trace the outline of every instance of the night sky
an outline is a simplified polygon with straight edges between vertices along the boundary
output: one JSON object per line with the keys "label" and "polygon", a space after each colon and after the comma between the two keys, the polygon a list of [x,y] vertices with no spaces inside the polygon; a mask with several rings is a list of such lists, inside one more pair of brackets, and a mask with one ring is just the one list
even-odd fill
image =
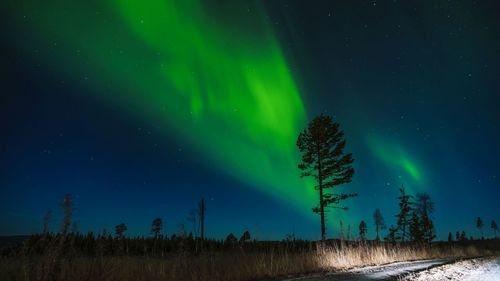
{"label": "night sky", "polygon": [[318,114],[329,114],[340,123],[346,135],[348,152],[354,153],[356,173],[351,183],[339,187],[339,192],[357,192],[359,196],[344,202],[349,211],[336,210],[328,214],[327,237],[339,237],[339,220],[350,226],[354,236],[361,218],[368,222],[368,236],[374,237],[372,212],[380,207],[388,226],[396,222],[398,188],[403,183],[410,193],[428,192],[435,201],[435,223],[439,239],[445,239],[449,231],[463,230],[476,237],[475,218],[481,216],[486,226],[485,236],[491,236],[490,220],[500,221],[500,195],[498,162],[500,158],[500,25],[498,1],[229,1],[61,1],[12,1],[5,3],[0,13],[3,32],[1,48],[2,81],[0,107],[0,235],[27,234],[42,230],[42,218],[49,207],[54,213],[51,229],[56,232],[60,225],[59,203],[66,192],[74,197],[74,216],[80,231],[111,231],[120,221],[128,224],[128,235],[148,235],[153,218],[163,217],[168,236],[178,231],[180,223],[192,230],[185,218],[203,196],[207,204],[207,237],[223,238],[230,232],[240,235],[246,229],[257,239],[283,239],[288,232],[307,239],[320,239],[319,217],[310,211],[318,197],[309,180],[299,178],[299,154],[295,144],[298,133]]}

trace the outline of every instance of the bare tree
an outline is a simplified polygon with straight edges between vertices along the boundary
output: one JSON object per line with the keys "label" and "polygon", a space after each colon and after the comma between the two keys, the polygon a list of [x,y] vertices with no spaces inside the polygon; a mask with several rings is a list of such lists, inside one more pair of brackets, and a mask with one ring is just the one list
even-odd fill
{"label": "bare tree", "polygon": [[43,219],[43,234],[46,235],[47,235],[49,231],[49,227],[50,221],[52,217],[52,211],[50,208],[45,215]]}
{"label": "bare tree", "polygon": [[64,215],[63,216],[63,222],[62,226],[61,231],[62,236],[65,237],[68,233],[71,222],[73,210],[72,205],[72,199],[70,194],[65,194],[63,199],[62,206]]}
{"label": "bare tree", "polygon": [[189,212],[187,217],[187,221],[191,223],[192,225],[192,232],[193,232],[195,237],[199,236],[198,235],[197,220],[197,210],[193,209],[192,208]]}

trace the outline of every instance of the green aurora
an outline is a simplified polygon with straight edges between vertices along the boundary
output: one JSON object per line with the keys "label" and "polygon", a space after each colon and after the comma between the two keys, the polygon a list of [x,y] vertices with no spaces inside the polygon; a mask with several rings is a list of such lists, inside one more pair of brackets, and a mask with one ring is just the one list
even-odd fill
{"label": "green aurora", "polygon": [[281,239],[293,231],[299,238],[319,239],[319,217],[310,210],[319,200],[312,181],[299,178],[297,136],[312,118],[324,112],[340,123],[347,141],[346,152],[353,152],[355,171],[353,181],[331,192],[359,194],[343,204],[349,211],[332,209],[327,218],[327,237],[339,238],[339,219],[355,235],[361,219],[368,223],[369,237],[373,230],[373,211],[379,207],[390,227],[398,210],[398,188],[403,184],[411,195],[427,191],[436,203],[435,220],[439,239],[446,239],[449,231],[477,232],[472,222],[479,216],[498,220],[490,214],[498,214],[499,180],[497,163],[498,147],[499,94],[499,52],[497,3],[384,1],[357,3],[353,1],[230,1],[186,0],[118,1],[8,0],[3,3],[2,89],[1,190],[0,235],[26,234],[39,232],[40,217],[48,208],[59,210],[58,200],[67,192],[74,196],[81,231],[97,231],[123,221],[129,226],[129,235],[149,235],[149,220],[159,216],[165,218],[168,234],[174,233],[178,224],[185,223],[187,211],[202,197],[207,198],[208,235],[218,239],[247,230],[262,240]]}
{"label": "green aurora", "polygon": [[[209,11],[198,1],[157,1],[138,4],[134,1],[115,1],[104,4],[61,2],[41,3],[34,1],[17,9],[19,15],[26,15],[21,23],[28,30],[37,32],[20,44],[29,52],[36,49],[46,52],[51,64],[68,74],[68,78],[89,87],[95,98],[146,119],[152,125],[169,127],[163,132],[176,136],[181,147],[187,147],[190,154],[202,154],[201,161],[265,193],[276,196],[308,213],[316,197],[315,193],[305,180],[299,178],[297,168],[298,159],[295,143],[299,130],[306,125],[306,114],[300,94],[285,57],[262,10],[258,6],[250,7],[234,4],[227,7],[232,13]],[[237,19],[239,24],[227,24]],[[230,19],[222,15],[233,14]]]}
{"label": "green aurora", "polygon": [[[264,9],[257,5],[250,6],[229,2],[224,11],[211,10],[198,1],[154,1],[138,4],[134,1],[117,1],[77,3],[62,1],[30,2],[12,9],[17,12],[17,24],[26,30],[26,35],[17,43],[26,53],[44,52],[47,62],[74,82],[88,88],[93,98],[144,120],[170,138],[175,138],[181,148],[207,165],[290,205],[309,216],[317,198],[310,179],[300,179],[297,167],[298,157],[295,141],[300,130],[306,126],[308,118],[298,86],[296,73],[292,74],[286,57],[266,17]],[[372,138],[367,144],[372,153],[386,165],[401,168],[409,174],[414,187],[422,182],[422,172],[401,146]]]}
{"label": "green aurora", "polygon": [[[395,173],[396,173],[410,193],[421,191],[425,186],[425,182],[423,174],[416,161],[404,147],[400,144],[391,140],[375,136],[370,136],[368,139],[367,144],[373,155],[388,167]],[[404,179],[401,175],[405,175]]]}

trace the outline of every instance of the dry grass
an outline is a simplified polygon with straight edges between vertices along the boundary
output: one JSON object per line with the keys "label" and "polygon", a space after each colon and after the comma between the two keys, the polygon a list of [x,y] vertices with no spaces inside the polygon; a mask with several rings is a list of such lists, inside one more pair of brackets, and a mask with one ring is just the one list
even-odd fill
{"label": "dry grass", "polygon": [[341,248],[335,247],[317,251],[317,256],[318,262],[324,269],[333,271],[338,270],[343,270],[355,267],[374,265],[378,265],[400,261],[405,261],[444,258],[453,258],[475,256],[482,254],[491,254],[485,250],[481,253],[472,245],[464,247],[429,247],[431,246],[419,247],[409,246],[405,247],[386,245],[375,245],[369,246],[355,245]]}
{"label": "dry grass", "polygon": [[247,253],[243,251],[229,252],[208,253],[198,256],[193,256],[187,253],[182,253],[165,259],[127,256],[115,257],[56,257],[49,253],[43,256],[33,257],[20,256],[0,259],[0,280],[19,281],[33,280],[76,281],[83,280],[130,281],[183,280],[196,280],[203,281],[216,280],[220,281],[231,280],[258,280],[326,271],[339,271],[354,267],[383,264],[398,261],[438,258],[476,256],[489,253],[480,253],[474,246],[454,247],[404,247],[388,245],[372,245],[368,246],[356,244],[350,246],[325,248],[301,253],[289,253],[285,251],[279,251],[263,253]]}

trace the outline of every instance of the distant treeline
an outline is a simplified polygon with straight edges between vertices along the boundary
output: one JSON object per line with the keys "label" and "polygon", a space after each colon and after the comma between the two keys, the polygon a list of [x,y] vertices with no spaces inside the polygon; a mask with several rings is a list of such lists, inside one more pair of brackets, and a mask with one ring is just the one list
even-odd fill
{"label": "distant treeline", "polygon": [[[169,237],[164,236],[152,237],[114,237],[110,234],[95,234],[90,232],[86,234],[78,233],[70,233],[63,237],[62,234],[36,234],[31,236],[21,244],[4,247],[0,252],[2,256],[13,256],[22,252],[26,255],[43,255],[56,248],[66,255],[91,257],[104,256],[118,256],[122,255],[133,256],[166,257],[182,253],[196,254],[203,252],[235,252],[278,253],[282,252],[291,253],[297,253],[315,251],[321,245],[321,241],[312,241],[299,239],[275,241],[239,240],[230,233],[225,240],[219,239],[205,239],[201,249],[201,240],[190,235],[186,236],[173,235]],[[363,241],[343,241],[336,239],[326,240],[326,245],[337,248],[375,245],[405,244],[410,246],[414,243],[397,243],[367,240]],[[438,245],[465,245],[472,244],[497,245],[491,249],[498,250],[498,239],[476,240],[464,240],[432,243]]]}
{"label": "distant treeline", "polygon": [[161,235],[157,237],[114,237],[110,234],[96,234],[90,232],[86,234],[78,233],[69,233],[64,236],[61,234],[37,234],[33,235],[22,244],[7,247],[1,250],[2,255],[11,255],[22,250],[25,254],[32,255],[43,255],[49,250],[55,248],[61,248],[63,253],[72,254],[79,256],[104,256],[127,255],[150,256],[161,257],[182,252],[197,253],[204,251],[215,252],[244,250],[246,252],[277,252],[281,251],[294,252],[302,252],[316,249],[316,242],[297,239],[293,240],[273,241],[259,241],[248,239],[237,239],[233,234],[229,234],[226,239],[205,239],[201,249],[201,240],[190,235],[183,236],[173,235],[169,237]]}

